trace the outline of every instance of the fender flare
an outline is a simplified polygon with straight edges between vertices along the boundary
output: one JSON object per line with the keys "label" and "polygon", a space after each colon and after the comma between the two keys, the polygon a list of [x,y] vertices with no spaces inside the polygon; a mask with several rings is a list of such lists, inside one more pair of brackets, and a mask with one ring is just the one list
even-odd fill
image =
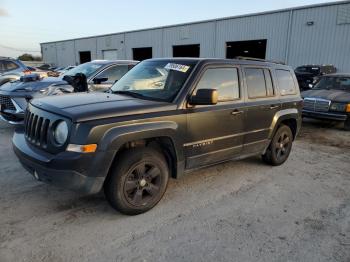
{"label": "fender flare", "polygon": [[166,137],[170,139],[173,143],[174,149],[176,156],[177,162],[182,161],[184,157],[184,154],[182,148],[181,141],[179,141],[177,132],[178,126],[175,122],[167,121],[158,121],[160,122],[143,123],[133,124],[124,126],[120,126],[112,128],[105,133],[103,137],[99,143],[99,150],[104,151],[114,151],[116,154],[123,145],[128,142],[137,140],[153,138],[162,137]]}
{"label": "fender flare", "polygon": [[299,111],[295,108],[291,108],[289,109],[284,109],[277,112],[274,117],[270,127],[269,138],[271,140],[281,122],[288,119],[292,119],[296,120],[297,124],[297,130],[300,128],[301,118]]}

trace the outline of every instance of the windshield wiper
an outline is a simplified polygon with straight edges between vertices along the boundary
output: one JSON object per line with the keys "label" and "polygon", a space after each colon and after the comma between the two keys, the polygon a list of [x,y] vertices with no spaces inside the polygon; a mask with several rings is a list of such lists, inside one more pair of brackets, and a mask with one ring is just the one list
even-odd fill
{"label": "windshield wiper", "polygon": [[130,91],[115,91],[111,90],[112,93],[114,94],[118,94],[125,95],[137,98],[145,98],[145,96],[141,94]]}

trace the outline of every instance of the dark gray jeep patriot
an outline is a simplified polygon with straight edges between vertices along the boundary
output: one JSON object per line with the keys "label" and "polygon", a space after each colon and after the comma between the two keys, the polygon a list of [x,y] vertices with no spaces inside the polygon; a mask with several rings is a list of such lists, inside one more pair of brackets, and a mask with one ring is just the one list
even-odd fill
{"label": "dark gray jeep patriot", "polygon": [[121,212],[130,215],[135,215],[148,211],[159,202],[166,190],[169,177],[177,178],[193,170],[230,160],[260,155],[265,162],[274,166],[283,164],[291,153],[292,144],[301,126],[302,101],[296,77],[290,67],[276,63],[251,60],[199,59],[174,58],[170,59],[152,59],[141,62],[114,84],[108,93],[95,93],[75,94],[31,100],[25,115],[25,124],[22,130],[16,130],[13,139],[14,150],[22,164],[36,179],[89,194],[96,193],[104,189],[106,197],[112,206]]}

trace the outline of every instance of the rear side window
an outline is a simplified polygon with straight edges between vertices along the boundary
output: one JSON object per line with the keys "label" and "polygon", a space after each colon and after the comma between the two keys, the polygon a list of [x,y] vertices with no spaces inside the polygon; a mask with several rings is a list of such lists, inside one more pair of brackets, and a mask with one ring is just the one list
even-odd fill
{"label": "rear side window", "polygon": [[207,69],[201,78],[197,85],[197,89],[217,89],[219,95],[218,100],[219,102],[230,101],[235,100],[240,98],[239,89],[239,85],[238,68],[229,68],[219,68]]}
{"label": "rear side window", "polygon": [[294,80],[292,75],[290,71],[278,69],[279,70],[276,70],[277,79],[281,95],[289,95],[294,94],[296,93],[296,89],[294,84]]}
{"label": "rear side window", "polygon": [[271,76],[270,70],[266,69],[254,68],[246,68],[245,71],[246,80],[248,93],[249,98],[262,98],[264,97],[273,96],[274,94],[273,84]]}

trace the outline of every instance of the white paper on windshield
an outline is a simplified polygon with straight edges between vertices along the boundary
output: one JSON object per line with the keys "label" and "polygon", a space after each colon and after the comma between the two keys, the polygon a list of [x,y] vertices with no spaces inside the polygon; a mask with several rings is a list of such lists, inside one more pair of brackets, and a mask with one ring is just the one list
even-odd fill
{"label": "white paper on windshield", "polygon": [[190,66],[183,65],[179,64],[172,63],[168,63],[165,67],[165,69],[178,71],[181,72],[185,73],[189,70]]}

